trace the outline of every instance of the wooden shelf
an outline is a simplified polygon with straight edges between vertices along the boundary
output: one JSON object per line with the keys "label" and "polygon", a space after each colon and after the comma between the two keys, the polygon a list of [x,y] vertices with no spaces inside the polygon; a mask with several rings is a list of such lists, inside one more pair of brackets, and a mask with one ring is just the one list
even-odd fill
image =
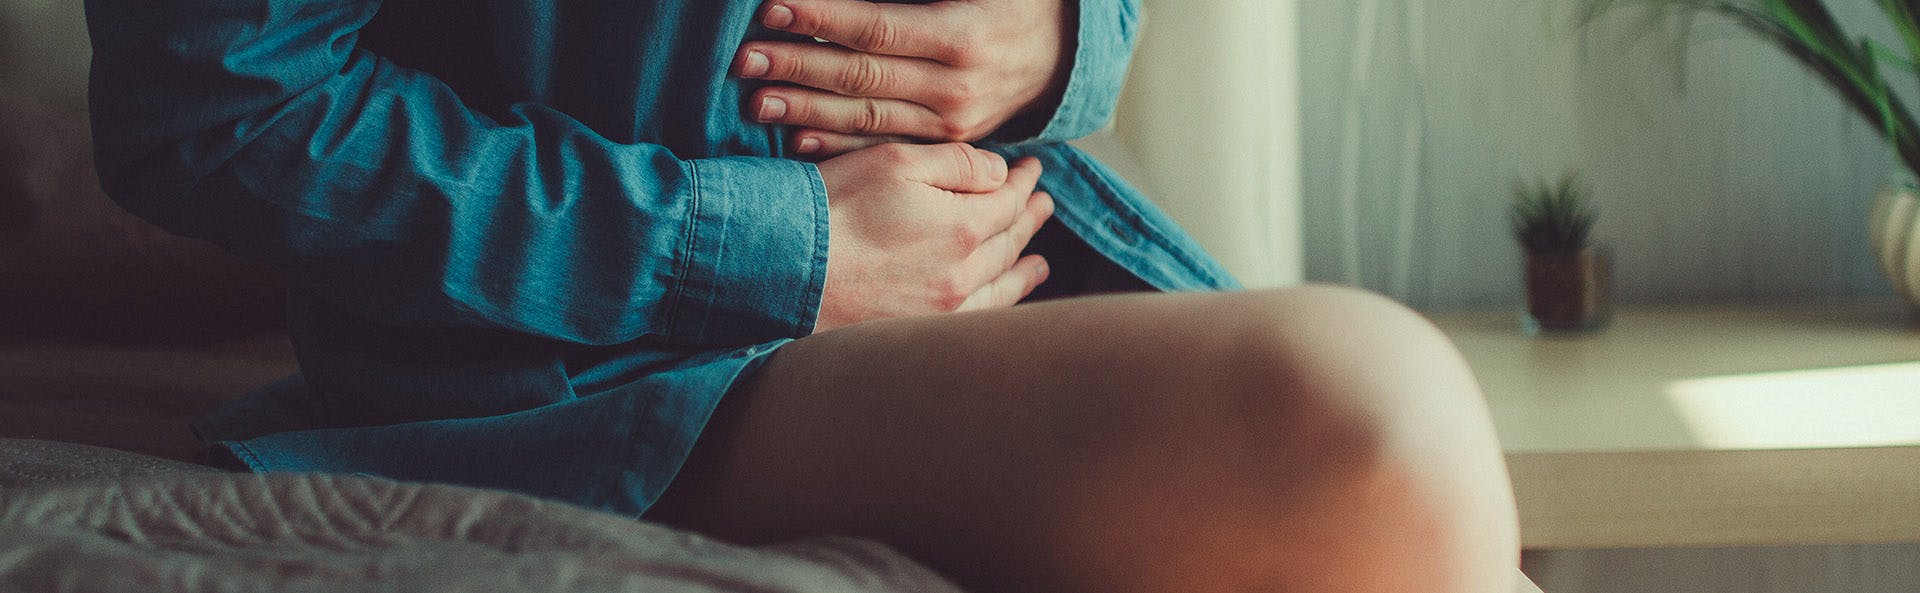
{"label": "wooden shelf", "polygon": [[1522,333],[1515,313],[1437,313],[1432,319],[1452,337],[1482,382],[1514,476],[1528,548],[1920,542],[1920,333],[1897,302],[1863,302],[1774,306],[1693,305],[1623,310],[1602,332],[1573,336],[1531,337]]}

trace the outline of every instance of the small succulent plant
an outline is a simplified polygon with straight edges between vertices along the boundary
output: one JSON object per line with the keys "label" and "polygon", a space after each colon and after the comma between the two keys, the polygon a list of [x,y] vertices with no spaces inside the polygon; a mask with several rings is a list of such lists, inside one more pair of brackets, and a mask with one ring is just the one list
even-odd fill
{"label": "small succulent plant", "polygon": [[1511,213],[1511,223],[1517,240],[1528,254],[1574,254],[1586,249],[1590,243],[1590,234],[1598,215],[1587,199],[1575,173],[1568,173],[1555,182],[1540,180],[1531,184],[1515,183]]}

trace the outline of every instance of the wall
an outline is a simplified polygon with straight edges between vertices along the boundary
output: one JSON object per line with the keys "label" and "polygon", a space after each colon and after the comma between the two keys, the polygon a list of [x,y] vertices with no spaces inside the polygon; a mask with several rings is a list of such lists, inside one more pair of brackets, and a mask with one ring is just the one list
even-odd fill
{"label": "wall", "polygon": [[[1578,68],[1584,166],[1617,215],[1605,230],[1619,250],[1621,269],[1632,272],[1625,295],[1645,300],[1723,298],[1788,299],[1886,293],[1866,245],[1865,223],[1873,191],[1897,168],[1890,149],[1828,90],[1782,53],[1730,25],[1708,24],[1698,29],[1689,49],[1670,36],[1652,35],[1632,15],[1620,15],[1596,31]],[[1872,23],[1877,15],[1871,2],[1827,2],[1854,24]]]}
{"label": "wall", "polygon": [[1474,0],[1470,2],[1435,2],[1427,0],[1310,1],[1302,6],[1303,162],[1307,277],[1365,286],[1417,305],[1450,306],[1510,302],[1517,283],[1517,255],[1503,226],[1507,190],[1515,177],[1556,173],[1578,162],[1580,135],[1574,96],[1574,48],[1545,3],[1534,0]]}
{"label": "wall", "polygon": [[0,93],[32,97],[52,104],[69,105],[76,109],[84,109],[87,67],[90,51],[85,33],[82,3],[78,0],[0,0]]}
{"label": "wall", "polygon": [[[1776,52],[1728,27],[1703,27],[1689,51],[1631,17],[1608,19],[1589,35],[1574,26],[1566,3],[1525,0],[1356,0],[1302,4],[1303,164],[1307,278],[1361,284],[1428,308],[1507,306],[1519,301],[1518,253],[1506,228],[1505,207],[1515,180],[1554,177],[1571,168],[1580,169],[1603,209],[1597,235],[1615,251],[1620,295],[1630,301],[1709,299],[1761,300],[1885,293],[1863,243],[1868,196],[1894,166],[1887,150],[1826,91]],[[1870,2],[1841,2],[1854,8],[1847,17],[1870,16]]]}
{"label": "wall", "polygon": [[1303,279],[1300,180],[1298,43],[1295,0],[1146,0],[1141,38],[1111,134],[1081,143],[1137,184],[1243,282],[1252,287],[1295,284]]}

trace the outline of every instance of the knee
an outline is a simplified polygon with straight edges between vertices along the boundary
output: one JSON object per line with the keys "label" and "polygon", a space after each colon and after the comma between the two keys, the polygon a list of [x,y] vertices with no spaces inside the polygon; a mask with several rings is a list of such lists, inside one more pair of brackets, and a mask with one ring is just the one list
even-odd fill
{"label": "knee", "polygon": [[1414,467],[1450,481],[1504,486],[1504,466],[1485,405],[1475,380],[1452,344],[1420,314],[1381,296],[1347,287],[1308,287],[1199,296],[1177,306],[1141,314],[1157,354],[1129,358],[1149,362],[1112,380],[1120,395],[1102,396],[1120,412],[1099,417],[1125,419],[1096,427],[1128,450],[1146,450],[1172,443],[1184,443],[1198,453],[1283,463],[1273,474],[1297,476],[1317,470],[1379,465]]}
{"label": "knee", "polygon": [[1045,429],[1033,463],[1041,504],[1031,505],[1035,556],[1048,559],[1051,590],[1124,591],[1492,591],[1511,578],[1518,552],[1510,488],[1475,381],[1447,340],[1417,313],[1376,295],[1343,288],[1309,287],[1225,294],[1119,297],[1096,304],[1056,303],[1056,310],[1084,306],[1072,333],[1098,337],[1067,355],[1057,397],[1033,408]]}
{"label": "knee", "polygon": [[[1310,514],[1327,520],[1329,542],[1318,550],[1355,575],[1369,567],[1408,578],[1432,578],[1444,571],[1465,590],[1508,575],[1518,544],[1511,490],[1493,427],[1476,381],[1451,343],[1418,313],[1378,295],[1346,288],[1310,287],[1240,295],[1233,343],[1223,365],[1236,379],[1224,393],[1242,413],[1220,420],[1235,431],[1265,437],[1248,440],[1244,456],[1272,460],[1271,476],[1294,476],[1266,482],[1273,492],[1312,501]],[[1421,570],[1406,562],[1378,563],[1407,553],[1437,561]]]}
{"label": "knee", "polygon": [[1222,396],[1236,399],[1233,408],[1245,412],[1228,421],[1247,423],[1246,430],[1280,435],[1314,429],[1339,433],[1344,441],[1375,444],[1380,451],[1403,449],[1447,431],[1488,433],[1474,445],[1491,446],[1491,429],[1477,383],[1450,341],[1421,315],[1394,301],[1369,292],[1342,287],[1314,286],[1238,294],[1223,309],[1229,311],[1213,370],[1224,379]]}
{"label": "knee", "polygon": [[1118,431],[1162,430],[1166,439],[1225,433],[1258,435],[1248,447],[1334,447],[1366,455],[1389,455],[1429,449],[1450,437],[1458,446],[1440,447],[1434,454],[1485,452],[1495,448],[1485,406],[1474,378],[1447,338],[1415,311],[1374,293],[1342,287],[1306,287],[1198,296],[1175,307],[1142,315],[1147,353],[1127,357],[1141,365],[1116,374],[1137,387],[1125,401],[1140,404],[1129,417],[1151,419],[1152,423],[1129,424]]}
{"label": "knee", "polygon": [[1497,472],[1483,478],[1505,480],[1503,465],[1487,407],[1476,380],[1451,341],[1420,314],[1383,296],[1351,288],[1316,287],[1248,294],[1231,368],[1240,379],[1231,391],[1248,413],[1246,430],[1281,435],[1291,431],[1323,432],[1378,461],[1434,467],[1431,471]]}

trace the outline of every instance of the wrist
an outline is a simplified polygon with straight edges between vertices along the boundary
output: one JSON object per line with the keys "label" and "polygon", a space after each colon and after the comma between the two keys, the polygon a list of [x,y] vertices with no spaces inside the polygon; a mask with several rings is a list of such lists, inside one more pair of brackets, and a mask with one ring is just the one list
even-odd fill
{"label": "wrist", "polygon": [[1037,95],[1023,105],[987,137],[989,141],[1010,143],[1037,137],[1045,131],[1063,105],[1072,77],[1079,49],[1080,18],[1078,0],[1059,0],[1058,29],[1055,33],[1059,42],[1053,53],[1055,57],[1045,84]]}

